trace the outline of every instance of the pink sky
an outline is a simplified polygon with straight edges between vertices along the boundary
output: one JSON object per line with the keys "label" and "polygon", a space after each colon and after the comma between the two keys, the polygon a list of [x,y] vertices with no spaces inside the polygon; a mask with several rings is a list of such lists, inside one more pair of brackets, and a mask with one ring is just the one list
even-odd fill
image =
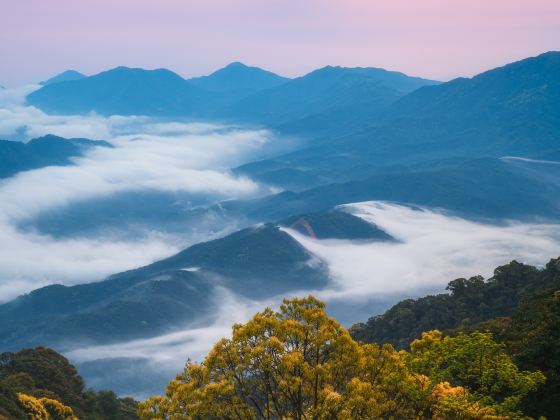
{"label": "pink sky", "polygon": [[120,65],[150,68],[166,67],[186,77],[207,73],[232,61],[239,61],[263,67],[287,76],[296,76],[325,65],[374,66],[403,71],[409,74],[444,80],[462,75],[469,76],[493,67],[550,50],[560,50],[560,0],[232,0],[4,0],[0,12],[0,85],[13,85],[42,80],[69,67],[90,74]]}

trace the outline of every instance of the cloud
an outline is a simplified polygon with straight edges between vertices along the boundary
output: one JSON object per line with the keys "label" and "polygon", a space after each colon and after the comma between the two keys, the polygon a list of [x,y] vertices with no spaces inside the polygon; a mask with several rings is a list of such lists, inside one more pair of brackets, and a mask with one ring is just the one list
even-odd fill
{"label": "cloud", "polygon": [[6,301],[22,293],[51,283],[74,284],[102,279],[109,274],[141,266],[170,255],[194,241],[209,238],[199,231],[197,237],[179,238],[158,232],[156,226],[144,235],[142,241],[95,237],[59,239],[30,230],[23,231],[17,228],[23,224],[29,227],[34,219],[45,212],[55,212],[68,206],[132,192],[159,192],[180,193],[184,197],[207,197],[207,201],[250,197],[270,192],[248,178],[233,175],[228,169],[257,157],[273,146],[274,139],[271,133],[265,130],[201,123],[162,120],[141,116],[73,116],[47,115],[36,109],[24,105],[24,96],[38,86],[2,90],[0,97],[0,138],[34,137],[52,133],[68,137],[84,137],[107,140],[113,147],[93,147],[83,157],[75,158],[70,166],[47,167],[20,173],[11,178],[0,180],[0,301]]}
{"label": "cloud", "polygon": [[[200,362],[216,342],[223,337],[231,337],[231,326],[237,322],[245,322],[258,311],[262,311],[265,306],[272,306],[275,301],[252,301],[238,296],[226,289],[217,287],[214,296],[216,318],[206,325],[191,326],[187,325],[182,330],[152,338],[136,340],[114,344],[82,347],[65,352],[65,356],[78,366],[89,385],[102,389],[107,387],[108,381],[112,384],[111,388],[116,389],[122,394],[130,395],[141,400],[155,393],[163,391],[165,384],[181,370],[188,358]],[[117,373],[108,375],[107,369]]]}
{"label": "cloud", "polygon": [[250,196],[259,193],[259,186],[247,178],[235,177],[227,171],[228,166],[266,143],[266,132],[231,131],[223,133],[185,134],[176,136],[136,135],[123,135],[108,139],[115,148],[95,147],[83,157],[74,159],[74,166],[49,167],[23,172],[0,183],[0,196],[10,197],[9,202],[0,203],[0,217],[29,218],[41,211],[66,204],[128,191],[152,190],[214,195],[223,198]]}
{"label": "cloud", "polygon": [[311,252],[328,263],[333,280],[332,287],[318,294],[327,301],[348,300],[358,301],[389,293],[401,293],[421,289],[442,290],[450,280],[460,277],[478,275],[490,276],[494,268],[515,259],[519,261],[537,265],[547,262],[549,258],[560,255],[560,224],[527,224],[515,222],[506,222],[500,226],[475,222],[451,216],[440,211],[423,208],[413,208],[385,202],[365,202],[343,206],[347,210],[358,216],[379,226],[399,241],[395,243],[356,243],[349,241],[315,240],[288,229],[286,231]]}
{"label": "cloud", "polygon": [[[473,222],[446,214],[437,210],[422,208],[413,208],[385,202],[367,202],[342,206],[347,210],[360,217],[377,225],[396,238],[398,242],[377,242],[371,243],[335,240],[315,240],[290,229],[284,229],[317,257],[328,263],[333,282],[324,290],[298,291],[298,297],[311,293],[326,301],[328,311],[339,318],[346,316],[345,324],[363,321],[377,313],[375,308],[385,307],[404,297],[416,297],[428,291],[441,293],[450,280],[480,274],[489,277],[494,268],[515,259],[531,264],[542,265],[550,258],[560,254],[560,225],[505,223],[499,226]],[[75,349],[65,354],[78,364],[113,359],[134,359],[134,367],[120,373],[134,378],[140,370],[158,380],[126,391],[141,397],[163,391],[162,385],[181,369],[187,358],[200,362],[220,337],[230,337],[232,323],[245,322],[266,306],[277,307],[283,297],[280,296],[259,302],[244,299],[226,290],[220,290],[215,298],[217,317],[204,325],[186,326],[181,331],[147,339]],[[99,373],[94,372],[87,378],[91,383],[102,384],[107,378],[99,379]],[[382,306],[373,306],[382,301]]]}
{"label": "cloud", "polygon": [[211,346],[221,338],[231,336],[231,328],[234,323],[246,321],[258,311],[262,311],[266,305],[273,302],[262,301],[258,302],[243,298],[224,288],[217,287],[214,298],[217,317],[209,325],[193,327],[186,327],[180,331],[151,338],[143,339],[108,345],[91,346],[70,351],[66,353],[71,359],[79,363],[101,359],[112,358],[122,358],[147,359],[158,364],[183,365],[187,357],[197,360],[201,360]]}
{"label": "cloud", "polygon": [[91,239],[59,240],[36,234],[20,234],[12,226],[0,224],[0,303],[37,288],[55,283],[67,285],[99,280],[110,274],[144,265],[152,261],[166,257],[178,251],[176,243],[169,243],[167,238],[155,235],[142,242],[111,241]]}

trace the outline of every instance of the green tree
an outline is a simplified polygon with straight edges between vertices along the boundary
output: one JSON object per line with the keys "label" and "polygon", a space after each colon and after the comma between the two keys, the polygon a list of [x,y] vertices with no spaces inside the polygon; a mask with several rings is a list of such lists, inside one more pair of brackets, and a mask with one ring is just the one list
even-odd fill
{"label": "green tree", "polygon": [[427,375],[435,382],[449,382],[467,389],[475,400],[485,405],[494,407],[497,412],[512,417],[517,417],[521,416],[518,408],[522,400],[530,393],[536,391],[539,386],[544,383],[546,377],[540,372],[521,372],[504,349],[504,345],[496,343],[492,338],[492,334],[485,332],[474,332],[470,334],[460,334],[455,337],[442,337],[441,332],[434,330],[422,334],[422,338],[411,342],[411,351],[407,358],[409,367],[415,372]]}
{"label": "green tree", "polygon": [[360,344],[354,341],[347,330],[326,314],[324,304],[312,297],[302,299],[285,300],[278,313],[269,309],[257,314],[246,324],[233,326],[232,339],[221,339],[201,364],[188,362],[183,373],[169,383],[165,396],[151,398],[140,404],[139,415],[144,419],[202,419],[213,418],[236,419],[327,419],[350,418],[448,418],[483,419],[496,414],[493,409],[473,400],[466,389],[432,381],[427,375],[412,372],[408,367],[406,351],[396,352],[391,345]]}

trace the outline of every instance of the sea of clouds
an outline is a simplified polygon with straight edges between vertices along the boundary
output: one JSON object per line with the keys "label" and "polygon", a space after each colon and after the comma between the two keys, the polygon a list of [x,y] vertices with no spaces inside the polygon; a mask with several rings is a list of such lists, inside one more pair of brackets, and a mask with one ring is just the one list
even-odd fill
{"label": "sea of clouds", "polygon": [[[514,259],[541,267],[550,257],[560,255],[560,224],[526,224],[506,222],[498,226],[461,219],[436,209],[417,208],[384,202],[365,202],[342,206],[345,210],[375,224],[395,238],[395,242],[373,242],[312,239],[290,229],[283,229],[308,250],[328,264],[333,281],[325,290],[297,291],[293,295],[304,296],[310,293],[326,301],[329,312],[349,325],[377,314],[371,301],[382,301],[385,307],[404,297],[417,297],[429,292],[442,293],[450,280],[477,275],[491,276],[493,269]],[[75,349],[67,354],[73,360],[80,364],[97,362],[111,359],[134,360],[136,367],[152,375],[154,386],[125,390],[141,398],[164,389],[160,385],[180,371],[187,358],[200,361],[220,338],[230,336],[232,323],[247,321],[252,315],[266,306],[277,307],[283,297],[256,302],[242,298],[227,290],[220,290],[215,298],[219,303],[216,318],[206,326],[185,327],[182,331],[143,340]],[[87,378],[95,385],[98,379],[94,374]],[[129,368],[128,373],[132,377],[139,372]]]}
{"label": "sea of clouds", "polygon": [[[32,220],[47,211],[136,191],[155,191],[210,196],[218,200],[256,197],[273,191],[249,179],[233,174],[228,168],[265,156],[278,148],[278,140],[268,130],[181,121],[166,121],[140,116],[66,116],[48,115],[35,108],[26,106],[23,97],[38,86],[0,90],[0,138],[22,141],[47,134],[105,140],[114,147],[95,147],[66,167],[50,167],[24,172],[0,182],[0,301],[6,301],[38,287],[53,283],[74,284],[103,279],[106,275],[143,265],[172,254],[187,244],[156,229],[146,233],[142,240],[109,239],[95,236],[56,237],[31,229],[20,229],[22,222]],[[458,218],[436,209],[416,208],[385,202],[347,204],[346,210],[377,225],[395,238],[394,242],[362,242],[311,239],[289,229],[285,230],[315,256],[328,264],[332,277],[331,285],[324,290],[293,292],[298,295],[313,293],[327,302],[329,310],[346,324],[363,320],[403,297],[415,297],[425,293],[443,291],[447,282],[455,278],[481,274],[489,277],[493,268],[514,259],[541,266],[549,258],[560,254],[560,225],[505,222],[500,225],[491,225]],[[136,384],[130,379],[144,370],[154,385],[119,390],[141,397],[162,390],[161,385],[179,371],[187,358],[200,360],[220,337],[229,335],[232,323],[245,321],[266,306],[277,306],[282,297],[257,302],[238,297],[232,290],[217,289],[216,317],[205,325],[188,325],[181,331],[161,336],[109,345],[75,348],[67,352],[71,360],[82,366],[111,360],[132,361],[129,378],[123,378],[123,383]],[[90,385],[103,387],[111,380],[104,376],[112,370],[95,368],[85,377]]]}
{"label": "sea of clouds", "polygon": [[48,167],[22,172],[11,178],[0,180],[0,302],[9,300],[22,293],[51,283],[74,284],[103,279],[106,275],[140,266],[170,255],[192,242],[196,238],[176,238],[154,230],[145,233],[142,241],[88,237],[56,238],[31,229],[21,230],[20,223],[30,220],[47,211],[54,211],[71,205],[109,197],[128,192],[155,191],[211,196],[216,200],[251,197],[272,192],[247,178],[235,175],[228,169],[257,157],[275,147],[272,133],[262,129],[248,129],[232,126],[174,121],[166,121],[140,116],[121,116],[103,117],[98,115],[78,116],[47,115],[38,109],[24,105],[24,96],[38,86],[0,90],[0,139],[26,140],[48,134],[53,134],[70,138],[81,137],[106,140],[113,147],[93,147],[84,156],[73,159],[73,165]]}

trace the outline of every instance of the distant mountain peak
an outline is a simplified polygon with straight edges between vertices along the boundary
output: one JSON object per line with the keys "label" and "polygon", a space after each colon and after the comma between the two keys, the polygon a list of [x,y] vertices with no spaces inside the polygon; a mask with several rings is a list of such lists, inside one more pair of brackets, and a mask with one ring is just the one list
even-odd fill
{"label": "distant mountain peak", "polygon": [[132,68],[123,65],[73,82],[51,84],[29,94],[26,98],[28,103],[47,112],[56,113],[63,113],[82,114],[94,111],[104,115],[129,115],[133,114],[156,115],[163,113],[167,115],[181,115],[191,113],[198,108],[203,99],[204,92],[191,84],[179,75],[167,69],[148,70],[140,68]]}
{"label": "distant mountain peak", "polygon": [[250,66],[238,61],[234,61],[225,66],[222,70],[224,69],[241,68],[249,68]]}
{"label": "distant mountain peak", "polygon": [[67,139],[50,133],[45,135],[31,139],[28,143],[34,142],[51,141],[67,141]]}
{"label": "distant mountain peak", "polygon": [[42,85],[48,85],[56,83],[78,80],[83,78],[88,77],[87,76],[73,69],[69,69],[50,78],[40,83]]}
{"label": "distant mountain peak", "polygon": [[167,74],[176,76],[181,77],[180,75],[176,73],[171,70],[164,68],[150,69],[146,69],[139,67],[117,66],[117,67],[110,69],[100,73],[96,76],[100,75],[109,74],[126,74],[130,73],[147,74],[145,75],[154,74]]}
{"label": "distant mountain peak", "polygon": [[201,88],[216,92],[239,91],[252,91],[268,89],[281,85],[290,80],[274,73],[257,67],[247,65],[238,61],[235,61],[216,71],[207,76],[198,77],[190,79],[189,81]]}

